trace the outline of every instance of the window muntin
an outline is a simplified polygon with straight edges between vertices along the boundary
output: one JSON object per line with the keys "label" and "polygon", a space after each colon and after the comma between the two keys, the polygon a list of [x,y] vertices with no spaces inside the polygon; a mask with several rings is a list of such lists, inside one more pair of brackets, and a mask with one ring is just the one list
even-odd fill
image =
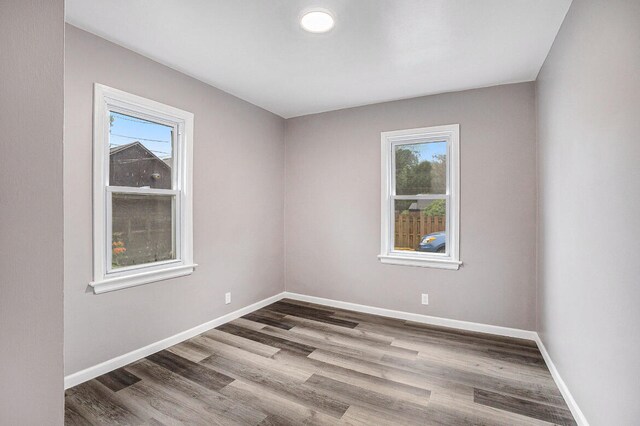
{"label": "window muntin", "polygon": [[96,83],[94,105],[94,280],[90,283],[96,293],[137,285],[191,273],[195,267],[192,258],[191,135],[193,130],[193,114],[153,101],[101,85]]}
{"label": "window muntin", "polygon": [[459,186],[458,125],[453,125],[382,133],[382,231],[380,260],[386,263],[397,263],[419,266],[436,266],[456,269],[460,263],[458,254]]}

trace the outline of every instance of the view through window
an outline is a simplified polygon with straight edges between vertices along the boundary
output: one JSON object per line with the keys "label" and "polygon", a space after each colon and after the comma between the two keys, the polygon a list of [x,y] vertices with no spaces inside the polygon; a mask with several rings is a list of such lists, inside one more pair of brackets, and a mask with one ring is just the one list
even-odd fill
{"label": "view through window", "polygon": [[447,141],[430,141],[421,143],[401,144],[395,145],[394,152],[395,177],[394,222],[394,249],[402,251],[416,251],[436,253],[446,253],[446,222],[447,202],[446,198],[447,154]]}
{"label": "view through window", "polygon": [[[175,259],[175,194],[156,194],[152,189],[173,189],[173,127],[110,110],[109,149],[109,188],[112,194],[111,237],[111,267],[115,269],[127,266],[137,265]],[[123,188],[136,189],[135,193],[120,192]]]}

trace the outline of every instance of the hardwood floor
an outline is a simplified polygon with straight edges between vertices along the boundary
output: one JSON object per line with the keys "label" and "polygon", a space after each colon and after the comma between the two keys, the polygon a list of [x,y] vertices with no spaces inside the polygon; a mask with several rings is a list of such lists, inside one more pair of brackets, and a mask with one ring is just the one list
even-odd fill
{"label": "hardwood floor", "polygon": [[66,393],[66,425],[106,424],[139,425],[415,425],[571,425],[575,423],[534,342],[420,324],[285,299],[177,345],[70,389]]}

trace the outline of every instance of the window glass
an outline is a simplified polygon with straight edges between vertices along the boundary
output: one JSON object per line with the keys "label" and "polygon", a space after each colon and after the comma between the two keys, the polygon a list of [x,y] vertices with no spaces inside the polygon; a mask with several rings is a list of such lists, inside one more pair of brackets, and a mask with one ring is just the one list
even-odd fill
{"label": "window glass", "polygon": [[173,127],[111,111],[110,116],[109,147],[109,185],[144,188],[172,189],[173,137]]}
{"label": "window glass", "polygon": [[175,259],[175,236],[173,230],[175,197],[171,195],[157,195],[112,193],[112,269],[129,266]]}
{"label": "window glass", "polygon": [[411,144],[396,145],[394,150],[395,162],[395,173],[396,195],[446,194],[446,165],[447,141],[436,141]]}
{"label": "window glass", "polygon": [[394,200],[394,250],[401,251],[416,251],[432,253],[446,253],[446,199],[415,199],[413,200]]}

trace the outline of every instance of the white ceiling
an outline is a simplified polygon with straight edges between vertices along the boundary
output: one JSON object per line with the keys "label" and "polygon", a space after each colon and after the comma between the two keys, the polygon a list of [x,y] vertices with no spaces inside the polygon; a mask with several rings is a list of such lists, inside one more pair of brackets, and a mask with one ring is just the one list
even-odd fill
{"label": "white ceiling", "polygon": [[[188,0],[66,0],[67,22],[135,51],[286,118],[365,104],[493,85],[535,80],[572,0]],[[336,27],[327,34],[308,34],[299,27],[300,13],[314,7],[330,10],[336,18]]]}

